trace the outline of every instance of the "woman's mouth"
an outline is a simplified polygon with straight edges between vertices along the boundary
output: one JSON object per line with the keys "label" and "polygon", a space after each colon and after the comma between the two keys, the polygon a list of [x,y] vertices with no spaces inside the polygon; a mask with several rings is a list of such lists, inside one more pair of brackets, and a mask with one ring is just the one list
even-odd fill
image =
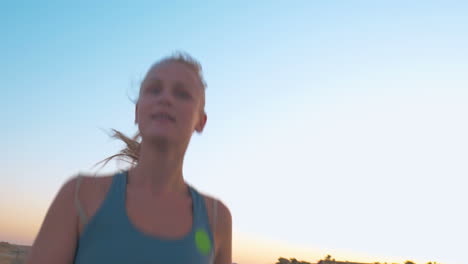
{"label": "woman's mouth", "polygon": [[152,114],[151,117],[152,120],[164,121],[168,121],[175,122],[175,118],[168,114],[169,113],[163,112],[159,112],[161,113]]}

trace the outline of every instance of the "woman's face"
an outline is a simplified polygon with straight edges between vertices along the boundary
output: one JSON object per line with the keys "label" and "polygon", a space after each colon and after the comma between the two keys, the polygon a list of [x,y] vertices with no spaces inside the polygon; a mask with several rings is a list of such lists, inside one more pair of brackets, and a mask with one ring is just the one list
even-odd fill
{"label": "woman's face", "polygon": [[180,62],[165,62],[150,69],[141,86],[139,98],[136,106],[135,121],[138,125],[143,141],[148,140],[162,140],[174,143],[188,143],[194,131],[202,132],[206,121],[206,115],[203,109],[204,89],[196,72]]}

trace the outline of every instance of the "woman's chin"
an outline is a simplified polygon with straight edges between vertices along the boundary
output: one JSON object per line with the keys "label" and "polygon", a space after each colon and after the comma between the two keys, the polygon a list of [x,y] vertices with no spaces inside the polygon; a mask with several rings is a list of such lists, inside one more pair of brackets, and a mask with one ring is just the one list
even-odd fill
{"label": "woman's chin", "polygon": [[176,144],[179,140],[176,139],[173,134],[168,133],[164,133],[158,132],[157,133],[153,132],[154,133],[147,133],[144,135],[142,135],[142,139],[146,142],[151,142],[158,145],[164,144],[165,145],[172,144]]}
{"label": "woman's chin", "polygon": [[162,143],[172,145],[178,145],[182,144],[183,145],[186,140],[184,136],[180,133],[175,133],[181,131],[177,131],[171,130],[171,131],[163,129],[156,129],[152,130],[148,129],[142,132],[141,134],[143,142],[144,141],[149,143],[150,142],[160,144]]}

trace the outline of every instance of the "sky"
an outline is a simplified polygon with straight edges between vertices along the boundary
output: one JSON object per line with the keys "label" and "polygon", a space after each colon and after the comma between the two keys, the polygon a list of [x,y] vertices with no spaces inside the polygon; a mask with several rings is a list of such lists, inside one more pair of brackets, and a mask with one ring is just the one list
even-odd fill
{"label": "sky", "polygon": [[[461,1],[171,1],[123,1],[58,3],[54,1],[7,1],[0,3],[0,82],[2,101],[0,143],[1,184],[0,201],[0,240],[23,244],[32,243],[50,203],[63,183],[79,172],[95,172],[94,164],[120,150],[123,144],[108,137],[112,127],[132,136],[136,132],[133,101],[138,93],[139,83],[153,62],[178,50],[186,51],[201,62],[208,87],[206,91],[208,122],[202,135],[193,135],[184,164],[184,178],[201,191],[218,197],[229,207],[233,216],[233,261],[243,264],[274,263],[278,257],[294,257],[314,262],[329,254],[340,260],[375,262],[432,261],[457,264],[466,262],[467,212],[468,136],[468,3]],[[98,173],[112,172],[126,165],[112,163]]]}

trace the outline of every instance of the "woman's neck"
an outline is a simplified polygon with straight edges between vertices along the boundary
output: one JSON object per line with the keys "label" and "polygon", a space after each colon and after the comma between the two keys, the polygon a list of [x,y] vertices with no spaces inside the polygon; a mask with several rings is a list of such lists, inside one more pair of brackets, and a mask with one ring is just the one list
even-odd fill
{"label": "woman's neck", "polygon": [[130,170],[129,175],[128,184],[139,189],[146,190],[156,195],[167,193],[182,193],[187,192],[187,187],[183,178],[183,160],[185,151],[180,148],[173,147],[166,145],[155,147],[142,143],[140,149],[138,164]]}

